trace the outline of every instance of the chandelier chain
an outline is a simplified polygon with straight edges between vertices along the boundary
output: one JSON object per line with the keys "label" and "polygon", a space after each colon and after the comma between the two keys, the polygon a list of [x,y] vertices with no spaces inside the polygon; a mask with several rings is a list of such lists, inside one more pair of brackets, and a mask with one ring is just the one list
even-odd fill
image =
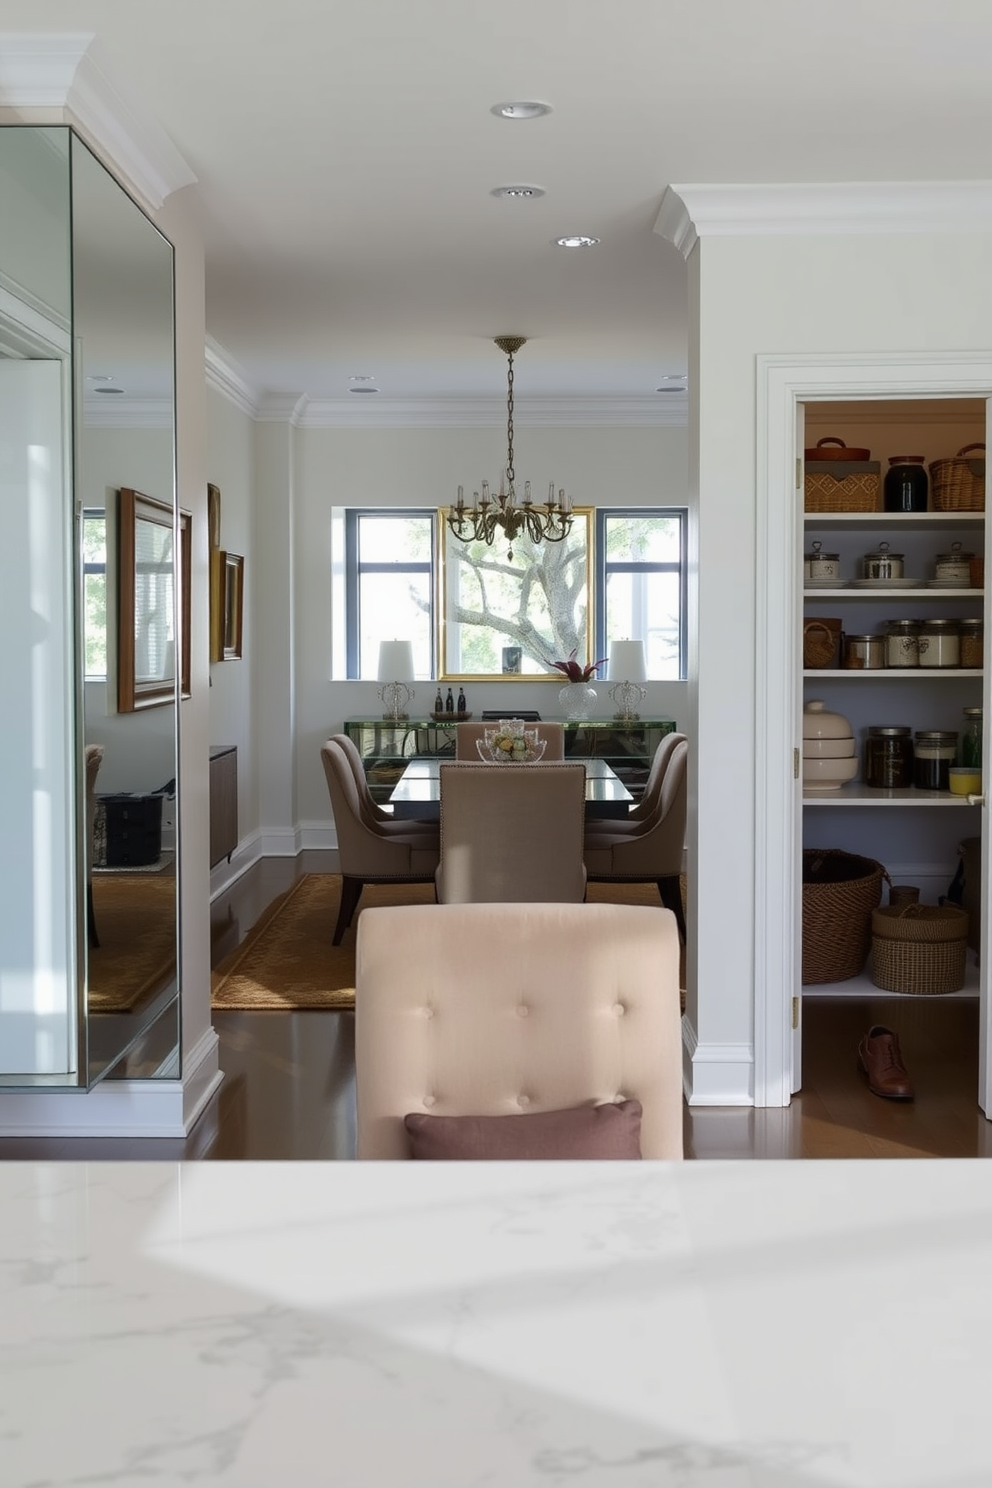
{"label": "chandelier chain", "polygon": [[507,412],[508,459],[507,468],[507,479],[512,491],[515,477],[513,458],[513,385],[514,381],[513,362],[513,354],[511,350],[508,354],[508,389]]}

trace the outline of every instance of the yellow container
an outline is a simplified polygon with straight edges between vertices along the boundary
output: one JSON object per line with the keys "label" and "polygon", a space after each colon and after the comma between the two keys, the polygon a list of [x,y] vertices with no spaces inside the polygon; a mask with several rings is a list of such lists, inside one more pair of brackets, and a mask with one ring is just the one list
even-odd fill
{"label": "yellow container", "polygon": [[961,796],[980,793],[982,784],[982,772],[969,767],[954,767],[949,768],[948,782],[951,793]]}

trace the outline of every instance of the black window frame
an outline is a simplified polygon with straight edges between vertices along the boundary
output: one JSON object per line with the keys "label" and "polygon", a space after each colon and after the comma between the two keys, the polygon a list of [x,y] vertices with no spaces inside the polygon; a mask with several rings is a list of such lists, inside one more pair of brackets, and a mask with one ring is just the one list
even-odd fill
{"label": "black window frame", "polygon": [[[426,573],[432,578],[429,586],[430,600],[429,629],[431,650],[430,679],[436,678],[438,647],[436,604],[437,538],[437,510],[424,508],[372,507],[359,507],[345,509],[345,608],[346,680],[362,680],[360,669],[360,581],[363,573]],[[431,560],[406,563],[359,563],[359,526],[362,517],[403,520],[413,517],[429,519],[431,535]]]}
{"label": "black window frame", "polygon": [[[595,634],[595,656],[606,656],[608,652],[606,636],[606,610],[607,580],[611,573],[659,572],[679,574],[679,673],[677,681],[687,680],[687,622],[688,618],[687,547],[687,509],[683,507],[608,507],[595,508],[595,574],[594,578]],[[677,562],[608,561],[606,547],[607,522],[612,519],[631,518],[660,518],[674,519],[679,524],[679,557]]]}

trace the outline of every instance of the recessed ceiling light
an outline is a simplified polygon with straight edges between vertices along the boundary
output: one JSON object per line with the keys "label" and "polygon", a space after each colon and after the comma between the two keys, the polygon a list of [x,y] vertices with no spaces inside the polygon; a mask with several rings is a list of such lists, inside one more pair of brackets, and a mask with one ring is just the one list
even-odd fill
{"label": "recessed ceiling light", "polygon": [[546,115],[553,111],[551,105],[537,101],[509,101],[493,105],[490,112],[496,116],[511,119],[531,119]]}
{"label": "recessed ceiling light", "polygon": [[117,386],[104,385],[93,388],[94,394],[123,394],[125,390]]}
{"label": "recessed ceiling light", "polygon": [[656,392],[663,393],[681,392],[686,390],[687,378],[687,374],[671,374],[663,376],[662,385],[656,388]]}
{"label": "recessed ceiling light", "polygon": [[544,189],[535,185],[519,184],[496,187],[492,189],[490,194],[497,198],[520,199],[535,199],[541,197],[545,194]]}
{"label": "recessed ceiling light", "polygon": [[572,236],[562,237],[554,240],[555,244],[564,248],[579,248],[593,246],[602,241],[598,238],[581,235],[574,235]]}
{"label": "recessed ceiling light", "polygon": [[113,382],[114,380],[112,375],[99,374],[87,374],[86,380],[97,382]]}
{"label": "recessed ceiling light", "polygon": [[348,381],[355,383],[362,383],[375,381],[374,374],[365,374],[363,375],[356,375],[349,377]]}
{"label": "recessed ceiling light", "polygon": [[377,394],[380,390],[376,387],[363,384],[350,387],[348,391],[353,394]]}

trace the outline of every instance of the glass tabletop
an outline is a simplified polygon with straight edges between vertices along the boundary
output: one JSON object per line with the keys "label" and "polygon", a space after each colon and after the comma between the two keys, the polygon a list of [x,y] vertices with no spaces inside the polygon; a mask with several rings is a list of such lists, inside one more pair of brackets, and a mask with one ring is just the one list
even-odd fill
{"label": "glass tabletop", "polygon": [[[456,763],[435,758],[417,758],[410,761],[390,795],[394,817],[429,819],[440,815],[440,766],[459,768]],[[568,761],[564,763],[582,763],[586,771],[585,808],[587,817],[625,818],[635,798],[607,763],[599,758],[587,758],[580,761]],[[510,764],[501,765],[484,766],[498,771],[546,767],[543,765]]]}

